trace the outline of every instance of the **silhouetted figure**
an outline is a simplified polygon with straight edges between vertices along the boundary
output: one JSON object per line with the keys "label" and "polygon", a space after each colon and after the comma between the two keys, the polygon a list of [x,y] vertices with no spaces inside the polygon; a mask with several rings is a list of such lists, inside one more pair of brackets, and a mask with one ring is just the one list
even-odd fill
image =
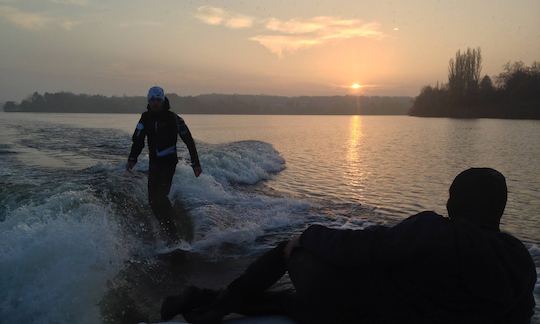
{"label": "silhouetted figure", "polygon": [[[534,311],[533,291],[536,280],[535,266],[527,250],[519,240],[499,230],[500,220],[506,205],[507,189],[504,176],[495,170],[487,168],[473,168],[458,174],[450,188],[450,197],[447,204],[449,218],[427,211],[408,218],[393,227],[372,226],[362,230],[348,230],[332,229],[319,225],[311,225],[301,236],[280,244],[257,260],[222,292],[191,287],[180,295],[167,298],[162,306],[162,318],[169,319],[181,312],[192,323],[219,323],[223,316],[232,312],[249,315],[276,314],[286,315],[301,323],[529,323]],[[295,291],[268,292],[269,288],[288,271]]]}
{"label": "silhouetted figure", "polygon": [[178,241],[178,235],[174,220],[174,212],[168,196],[178,161],[176,143],[179,135],[188,148],[195,176],[198,177],[202,172],[195,144],[191,134],[183,119],[176,114],[170,111],[169,102],[162,88],[158,87],[151,87],[148,93],[148,102],[147,111],[143,113],[137,125],[132,138],[133,142],[126,167],[129,171],[134,167],[141,152],[144,147],[145,138],[148,138],[149,156],[148,195],[149,203],[155,216],[159,221],[165,238],[171,243]]}

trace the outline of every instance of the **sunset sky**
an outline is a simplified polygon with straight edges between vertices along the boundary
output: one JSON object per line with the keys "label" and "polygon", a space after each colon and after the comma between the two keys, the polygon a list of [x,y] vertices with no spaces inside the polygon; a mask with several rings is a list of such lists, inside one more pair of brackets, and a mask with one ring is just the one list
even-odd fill
{"label": "sunset sky", "polygon": [[34,91],[67,91],[113,95],[144,95],[149,85],[160,84],[169,92],[187,95],[206,93],[274,94],[283,95],[340,95],[354,92],[369,95],[416,95],[422,85],[446,80],[447,61],[460,48],[481,46],[484,58],[484,73],[492,75],[498,73],[507,61],[521,60],[528,64],[540,58],[540,0],[498,1],[369,1],[347,0],[321,1],[228,1],[128,0],[116,1],[92,0],[0,0],[0,101],[19,100]]}

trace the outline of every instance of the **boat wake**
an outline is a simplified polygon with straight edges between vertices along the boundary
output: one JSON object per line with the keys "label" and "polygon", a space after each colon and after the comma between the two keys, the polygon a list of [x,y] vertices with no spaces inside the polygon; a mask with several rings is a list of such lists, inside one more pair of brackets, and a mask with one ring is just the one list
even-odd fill
{"label": "boat wake", "polygon": [[[98,130],[91,136],[78,136],[78,130],[64,127],[64,131],[47,132],[47,128],[43,127],[36,133],[48,133],[47,145],[38,146],[39,136],[22,138],[14,144],[1,147],[6,157],[0,164],[1,183],[0,200],[4,207],[0,215],[0,230],[3,240],[0,250],[0,270],[3,276],[0,286],[0,309],[5,322],[99,322],[103,320],[103,311],[111,308],[102,302],[104,297],[111,298],[111,291],[117,294],[119,286],[126,287],[125,282],[118,282],[142,273],[148,273],[155,265],[156,247],[161,243],[157,234],[157,224],[148,206],[146,188],[148,161],[144,156],[132,174],[124,170],[124,157],[119,155],[121,147],[128,147],[125,134],[111,130]],[[198,179],[194,177],[190,166],[182,160],[178,165],[170,196],[181,215],[190,218],[193,224],[194,240],[190,243],[185,242],[184,248],[207,259],[254,253],[273,241],[261,239],[264,235],[285,228],[301,227],[310,207],[307,203],[277,195],[267,195],[259,188],[261,181],[270,179],[285,168],[285,161],[270,144],[256,141],[244,141],[217,145],[200,143],[199,150],[204,172]],[[89,161],[93,165],[81,169],[65,167],[64,163],[55,167],[43,166],[27,160],[30,148],[55,159]],[[69,147],[62,146],[67,132],[72,134]],[[77,144],[78,139],[84,140],[87,149],[83,150]],[[101,145],[88,141],[88,137],[95,138]],[[187,151],[181,151],[180,155],[186,157]]]}

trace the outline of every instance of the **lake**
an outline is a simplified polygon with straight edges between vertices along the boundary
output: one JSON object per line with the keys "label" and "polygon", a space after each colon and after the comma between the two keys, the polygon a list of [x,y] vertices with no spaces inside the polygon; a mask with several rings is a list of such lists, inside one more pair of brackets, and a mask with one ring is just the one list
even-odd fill
{"label": "lake", "polygon": [[[487,166],[501,171],[506,177],[509,190],[508,202],[501,228],[523,240],[540,267],[540,144],[540,121],[520,120],[420,118],[405,116],[296,116],[184,115],[185,119],[197,142],[204,174],[196,180],[186,162],[179,163],[170,196],[194,222],[195,240],[186,247],[210,258],[247,256],[254,255],[312,223],[321,223],[336,227],[359,228],[372,224],[393,224],[422,210],[433,210],[444,215],[449,184],[459,172],[469,167]],[[130,138],[139,116],[127,114],[42,114],[0,113],[0,199],[3,207],[0,213],[0,232],[5,243],[0,248],[0,269],[4,277],[0,285],[1,306],[8,319],[31,322],[45,315],[49,321],[59,321],[100,318],[100,310],[97,306],[108,286],[133,256],[146,253],[151,245],[155,224],[146,202],[146,171],[148,164],[145,148],[134,173],[127,173],[124,168],[130,144]],[[22,303],[31,303],[30,310],[22,314],[15,309]],[[185,147],[180,145],[180,157],[187,157]]]}

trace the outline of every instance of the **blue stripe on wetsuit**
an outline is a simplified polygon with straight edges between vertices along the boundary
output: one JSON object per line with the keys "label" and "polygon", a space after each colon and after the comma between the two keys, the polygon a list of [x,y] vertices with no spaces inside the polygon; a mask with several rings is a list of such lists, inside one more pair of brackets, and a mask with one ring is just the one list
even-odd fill
{"label": "blue stripe on wetsuit", "polygon": [[159,157],[163,157],[171,154],[176,153],[176,146],[173,146],[169,147],[160,151],[156,149],[156,155]]}
{"label": "blue stripe on wetsuit", "polygon": [[144,129],[144,124],[141,122],[139,122],[136,127],[137,132],[137,136],[140,136],[141,131]]}

